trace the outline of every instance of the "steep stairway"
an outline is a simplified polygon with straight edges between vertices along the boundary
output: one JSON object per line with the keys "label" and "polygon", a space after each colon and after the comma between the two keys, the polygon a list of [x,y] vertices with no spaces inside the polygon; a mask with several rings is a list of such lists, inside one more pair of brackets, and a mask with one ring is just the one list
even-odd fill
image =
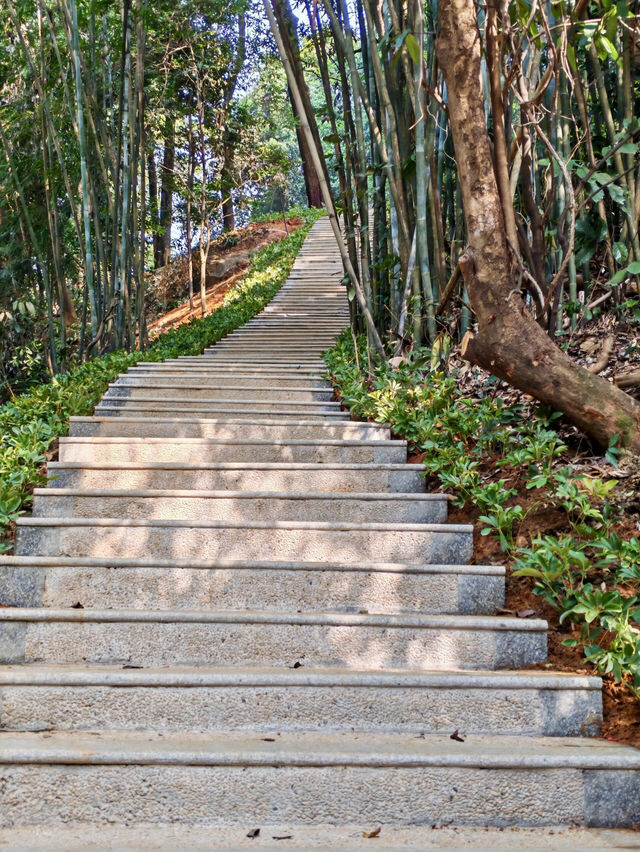
{"label": "steep stairway", "polygon": [[[504,602],[504,569],[472,564],[472,527],[448,524],[446,497],[425,493],[420,465],[406,464],[406,442],[393,440],[386,425],[353,422],[333,399],[320,355],[349,321],[342,269],[326,218],[314,225],[284,287],[259,316],[199,356],[138,365],[113,383],[91,417],[73,419],[47,487],[36,490],[32,516],[19,519],[15,556],[0,556],[0,825],[23,833],[102,826],[205,826],[211,846],[243,843],[254,828],[289,826],[279,847],[312,845],[311,828],[355,826],[431,832],[433,826],[629,826],[640,822],[640,752],[597,739],[602,709],[599,679],[526,669],[546,659],[546,622],[494,615]],[[427,848],[426,834],[414,834],[400,845]]]}

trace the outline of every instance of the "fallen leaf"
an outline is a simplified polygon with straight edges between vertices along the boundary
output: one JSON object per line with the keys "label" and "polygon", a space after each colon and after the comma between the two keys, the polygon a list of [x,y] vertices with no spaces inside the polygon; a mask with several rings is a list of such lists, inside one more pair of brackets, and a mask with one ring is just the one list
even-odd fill
{"label": "fallen leaf", "polygon": [[527,608],[516,611],[517,618],[527,618],[532,616],[536,614],[536,612],[534,609]]}
{"label": "fallen leaf", "polygon": [[376,829],[370,832],[363,832],[363,837],[366,838],[374,838],[379,836],[381,832],[381,826]]}
{"label": "fallen leaf", "polygon": [[457,729],[450,735],[450,739],[460,742],[465,742],[465,739],[459,735],[459,729]]}
{"label": "fallen leaf", "polygon": [[253,839],[259,836],[260,832],[260,828],[255,828],[247,833],[246,837],[252,839]]}
{"label": "fallen leaf", "polygon": [[265,737],[261,739],[266,742],[275,742],[275,738],[269,737]]}

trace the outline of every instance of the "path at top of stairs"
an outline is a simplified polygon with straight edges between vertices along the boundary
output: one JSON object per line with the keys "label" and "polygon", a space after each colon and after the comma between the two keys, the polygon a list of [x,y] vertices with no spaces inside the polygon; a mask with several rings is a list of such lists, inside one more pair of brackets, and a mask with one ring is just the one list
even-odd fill
{"label": "path at top of stairs", "polygon": [[[379,848],[499,845],[498,834],[477,829],[507,827],[520,845],[549,847],[549,825],[616,827],[640,824],[640,752],[597,739],[602,713],[600,679],[533,668],[546,660],[546,622],[496,616],[504,601],[504,568],[472,564],[472,527],[447,524],[447,497],[425,493],[421,467],[407,464],[406,442],[394,440],[387,425],[354,422],[333,398],[321,357],[350,319],[340,260],[326,218],[312,229],[281,292],[258,316],[201,355],[134,367],[112,384],[91,417],[73,418],[47,486],[35,492],[33,515],[19,520],[15,555],[0,558],[0,794],[0,839],[19,849],[44,832],[53,832],[50,848],[72,848],[84,830],[91,848],[171,848],[176,836],[210,838],[210,848],[245,848],[247,832],[262,827],[254,845],[266,848],[282,826],[288,826],[279,847],[359,848],[358,831],[382,827]],[[577,837],[586,848],[628,844],[629,833],[561,830],[558,849]],[[431,827],[462,826],[433,840]]]}

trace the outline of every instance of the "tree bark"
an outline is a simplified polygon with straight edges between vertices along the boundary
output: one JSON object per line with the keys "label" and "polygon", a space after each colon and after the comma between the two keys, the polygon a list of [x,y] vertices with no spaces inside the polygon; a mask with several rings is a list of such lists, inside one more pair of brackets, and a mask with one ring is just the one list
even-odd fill
{"label": "tree bark", "polygon": [[154,144],[152,140],[150,147],[151,149],[147,157],[148,185],[148,208],[153,230],[153,246],[154,268],[158,268],[159,261],[161,264],[162,248],[162,242],[158,229],[159,217],[157,172],[155,159]]}
{"label": "tree bark", "polygon": [[172,117],[167,117],[165,124],[164,143],[164,152],[162,170],[162,181],[160,199],[161,256],[156,259],[156,268],[167,265],[171,258],[171,229],[173,214],[173,195],[175,152],[175,125]]}
{"label": "tree bark", "polygon": [[[296,20],[288,0],[271,0],[285,50],[298,85],[298,89],[304,106],[306,117],[317,146],[322,146],[312,107],[309,93],[301,66],[296,27]],[[309,206],[319,208],[324,207],[320,182],[314,166],[311,150],[301,126],[301,117],[290,87],[289,88],[289,97],[296,123],[296,133],[302,162],[305,184]],[[328,174],[324,176],[328,181]]]}
{"label": "tree bark", "polygon": [[481,77],[481,45],[474,0],[443,0],[440,5],[441,28],[436,47],[439,63],[446,81],[449,100],[449,114],[457,162],[464,165],[459,174],[469,244],[459,262],[478,325],[477,334],[466,336],[462,355],[562,413],[595,441],[605,446],[618,435],[620,445],[640,452],[640,405],[612,384],[576,365],[563,353],[525,310],[524,303],[517,289],[506,238],[504,218],[493,166],[485,118]]}
{"label": "tree bark", "polygon": [[229,232],[235,230],[235,215],[233,199],[233,178],[232,174],[234,158],[234,149],[233,145],[230,141],[226,141],[223,150],[223,163],[221,171],[222,209],[223,223],[223,232]]}
{"label": "tree bark", "polygon": [[312,163],[312,158],[309,146],[304,133],[300,125],[300,120],[292,93],[290,87],[288,87],[288,92],[290,104],[293,112],[296,124],[296,134],[301,160],[305,185],[305,189],[309,206],[319,208],[323,206],[322,199],[322,195],[318,178]]}
{"label": "tree bark", "polygon": [[221,172],[221,191],[222,197],[223,231],[227,232],[235,230],[235,215],[233,195],[234,184],[233,173],[236,139],[231,126],[232,119],[231,114],[232,101],[239,75],[245,60],[246,50],[246,25],[245,18],[242,13],[238,18],[238,38],[235,53],[235,61],[227,79],[224,96],[224,112],[226,116],[226,125],[223,135],[223,162]]}

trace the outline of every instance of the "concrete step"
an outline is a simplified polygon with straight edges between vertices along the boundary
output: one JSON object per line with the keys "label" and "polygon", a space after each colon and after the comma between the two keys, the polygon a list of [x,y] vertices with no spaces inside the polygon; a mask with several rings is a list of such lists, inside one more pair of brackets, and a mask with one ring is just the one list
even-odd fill
{"label": "concrete step", "polygon": [[252,354],[258,357],[264,356],[269,357],[275,357],[279,359],[288,358],[300,359],[306,356],[318,356],[331,347],[332,343],[316,343],[305,345],[299,343],[281,344],[277,342],[254,342],[242,339],[234,340],[230,339],[216,344],[215,351],[219,353],[236,353],[241,354],[245,357]]}
{"label": "concrete step", "polygon": [[490,614],[504,605],[504,568],[500,566],[403,564],[399,563],[285,562],[218,559],[209,561],[174,559],[168,560],[150,559],[13,556],[0,556],[0,604],[22,607],[70,607],[79,601],[88,608],[181,609],[209,609],[315,611],[421,612],[427,614]]}
{"label": "concrete step", "polygon": [[321,391],[333,393],[333,389],[328,381],[317,376],[276,375],[272,374],[246,374],[236,373],[229,375],[222,371],[214,375],[194,375],[190,370],[184,370],[177,376],[168,372],[151,374],[140,373],[132,374],[121,374],[115,382],[110,384],[110,388],[159,388],[174,392],[188,390],[195,392],[193,396],[198,396],[198,391],[204,389],[262,389],[265,385],[278,391],[292,388],[301,388],[304,392]]}
{"label": "concrete step", "polygon": [[407,734],[292,733],[265,739],[261,732],[207,733],[89,732],[9,733],[1,734],[3,787],[0,792],[0,815],[3,825],[93,823],[98,813],[107,822],[150,825],[165,823],[237,826],[245,835],[251,827],[280,823],[306,825],[312,834],[314,824],[335,823],[372,826],[453,824],[463,826],[632,825],[640,822],[640,751],[612,743],[566,738],[468,736],[464,744],[453,742],[448,735],[417,737]]}
{"label": "concrete step", "polygon": [[334,341],[334,336],[320,339],[310,335],[296,340],[286,338],[281,340],[270,335],[263,335],[257,338],[246,335],[232,335],[222,339],[215,344],[215,351],[236,347],[249,350],[263,350],[277,353],[281,352],[286,353],[293,352],[301,356],[315,354],[331,346]]}
{"label": "concrete step", "polygon": [[255,367],[267,369],[277,368],[278,370],[284,368],[295,370],[301,369],[326,373],[326,366],[323,360],[319,357],[304,358],[287,356],[283,358],[247,356],[243,358],[238,357],[232,361],[219,350],[206,350],[199,356],[187,356],[163,362],[170,365],[175,364],[182,366],[191,365],[202,367],[233,367],[245,370]]}
{"label": "concrete step", "polygon": [[285,666],[362,668],[368,670],[390,668],[406,670],[491,669],[527,667],[546,660],[546,621],[484,616],[400,614],[302,613],[263,611],[69,609],[9,608],[0,611],[0,664],[18,663],[165,666]]}
{"label": "concrete step", "polygon": [[288,345],[303,345],[313,343],[331,344],[335,339],[338,332],[332,329],[328,330],[315,329],[295,330],[284,328],[275,329],[261,326],[245,326],[240,330],[222,338],[220,342],[231,340],[245,340],[253,342],[276,342]]}
{"label": "concrete step", "polygon": [[401,523],[444,523],[447,518],[447,496],[434,494],[334,493],[285,491],[281,492],[241,490],[237,491],[219,491],[166,489],[162,490],[113,488],[109,489],[80,489],[51,487],[34,489],[33,517],[89,517],[123,518],[225,520],[235,522],[246,520],[344,521],[354,523],[396,522]]}
{"label": "concrete step", "polygon": [[142,363],[129,369],[125,376],[133,378],[144,377],[178,379],[182,377],[193,380],[204,379],[214,380],[218,378],[230,381],[238,381],[254,379],[258,381],[270,380],[274,381],[321,383],[325,381],[322,371],[315,369],[290,368],[286,365],[279,367],[266,367],[255,365],[250,369],[228,365],[211,365],[201,364],[187,365]]}
{"label": "concrete step", "polygon": [[262,346],[275,347],[281,346],[285,350],[294,349],[303,354],[313,349],[325,348],[334,344],[337,333],[321,333],[308,331],[293,337],[284,330],[279,332],[255,328],[251,330],[245,330],[241,333],[234,333],[218,341],[215,345],[218,348],[228,344],[249,345],[256,347]]}
{"label": "concrete step", "polygon": [[[314,823],[311,832],[308,825],[272,823],[261,825],[261,835],[255,838],[239,826],[208,826],[204,832],[201,826],[188,824],[141,826],[119,823],[107,825],[74,824],[47,826],[45,833],[34,826],[19,826],[2,829],[2,839],[13,852],[102,852],[106,849],[127,852],[142,850],[149,852],[173,852],[177,849],[224,852],[244,852],[248,849],[255,849],[255,839],[259,840],[259,849],[268,852],[281,852],[284,837],[297,849],[312,850],[340,850],[344,852],[359,852],[372,846],[365,833],[375,829],[370,824],[363,831],[363,823],[332,825]],[[392,826],[387,824],[381,827],[380,843],[375,847],[378,852],[395,852],[401,849],[410,852],[447,848],[474,848],[480,850],[510,849],[561,850],[568,852],[586,849],[607,852],[614,849],[634,849],[637,842],[637,833],[632,829],[569,827],[554,824],[536,828],[510,827],[477,827],[446,825],[414,825]]]}
{"label": "concrete step", "polygon": [[[330,399],[310,400],[295,398],[270,401],[267,396],[261,397],[243,389],[237,392],[238,399],[232,394],[220,394],[214,399],[190,397],[185,399],[176,393],[171,395],[149,394],[140,398],[120,396],[111,393],[105,394],[95,410],[122,408],[126,409],[151,408],[158,411],[180,408],[184,411],[231,411],[255,413],[264,413],[268,416],[289,413],[337,414],[344,416],[339,403]],[[302,390],[298,396],[305,396]],[[324,392],[322,396],[329,396]]]}
{"label": "concrete step", "polygon": [[62,437],[59,442],[59,459],[63,462],[157,462],[190,463],[237,462],[250,461],[254,463],[268,462],[311,463],[319,464],[338,463],[365,464],[400,464],[406,462],[407,446],[405,441],[296,440],[282,441],[230,439],[113,438],[100,438]]}
{"label": "concrete step", "polygon": [[211,521],[92,519],[81,518],[69,519],[21,517],[17,522],[16,554],[51,556],[119,556],[126,553],[129,558],[160,558],[261,560],[267,553],[273,560],[323,562],[339,559],[346,564],[363,561],[425,564],[463,564],[469,562],[473,553],[472,527],[464,525],[354,524],[340,522],[250,521],[235,523]]}
{"label": "concrete step", "polygon": [[253,420],[257,417],[275,420],[289,420],[296,417],[319,421],[345,422],[346,415],[343,411],[326,410],[320,405],[314,410],[299,405],[289,404],[276,410],[261,409],[254,404],[248,405],[235,401],[224,406],[211,402],[207,405],[203,404],[197,408],[185,407],[178,402],[161,405],[157,403],[132,401],[124,404],[113,403],[96,405],[95,413],[100,416],[120,417],[125,416],[152,416],[154,412],[171,418],[186,414],[205,420],[210,419],[214,420],[232,418],[236,420]]}
{"label": "concrete step", "polygon": [[[240,365],[244,364],[248,366],[253,363],[259,363],[275,365],[281,364],[286,365],[292,363],[306,363],[314,366],[326,372],[326,367],[321,361],[322,353],[330,349],[330,345],[326,345],[315,347],[309,350],[309,361],[304,357],[302,348],[298,347],[287,350],[277,345],[254,345],[243,342],[221,345],[214,351],[202,355],[203,360],[213,357],[226,363],[232,361]],[[317,356],[315,363],[311,360]]]}
{"label": "concrete step", "polygon": [[51,484],[57,488],[111,488],[116,483],[120,489],[203,489],[207,490],[316,491],[345,493],[366,492],[418,493],[424,491],[423,465],[343,464],[339,463],[325,464],[278,462],[218,462],[194,464],[173,462],[52,462],[47,466]]}
{"label": "concrete step", "polygon": [[268,375],[291,376],[324,376],[327,372],[326,364],[309,366],[298,364],[267,364],[258,360],[251,368],[246,364],[236,364],[231,361],[222,361],[218,363],[210,357],[203,354],[193,361],[181,361],[177,359],[173,361],[141,361],[129,368],[127,375],[135,375],[140,372],[146,372],[156,370],[162,372],[178,370],[192,373],[196,378],[200,369],[212,373],[220,373],[231,376],[238,375],[260,375],[264,373]]}
{"label": "concrete step", "polygon": [[317,318],[317,320],[312,317],[293,324],[286,318],[279,319],[273,316],[258,315],[255,319],[250,321],[243,327],[243,331],[251,331],[276,330],[288,336],[292,334],[301,335],[316,332],[323,332],[339,334],[344,330],[343,319]]}
{"label": "concrete step", "polygon": [[222,439],[244,439],[248,442],[254,440],[268,438],[276,440],[335,439],[344,440],[373,439],[386,440],[390,439],[390,427],[385,425],[345,420],[341,422],[330,422],[297,418],[281,418],[277,421],[257,417],[242,419],[232,417],[203,419],[181,416],[155,416],[89,417],[71,416],[70,421],[70,436],[139,437]]}
{"label": "concrete step", "polygon": [[300,321],[308,320],[310,317],[315,316],[322,320],[330,319],[334,320],[342,326],[341,331],[348,327],[349,323],[349,319],[348,312],[344,312],[336,316],[335,314],[330,316],[321,305],[314,305],[310,311],[308,304],[292,304],[269,307],[265,309],[261,317],[268,319],[287,319],[292,324],[296,324]]}
{"label": "concrete step", "polygon": [[[202,366],[223,366],[230,369],[239,369],[238,365],[225,359],[218,359],[220,352],[215,346],[204,350],[202,354],[195,356],[183,356],[173,359],[168,359],[162,362],[154,362],[163,365],[178,365],[183,366],[187,365]],[[289,359],[288,364],[283,364],[279,361],[274,363],[278,368],[297,369],[304,369],[308,370],[317,369],[326,373],[326,365],[320,357],[313,357],[307,358],[301,358]],[[273,363],[272,359],[256,359],[256,368],[270,369]],[[241,368],[246,370],[246,364]],[[148,364],[153,362],[145,362]]]}
{"label": "concrete step", "polygon": [[279,349],[266,352],[261,346],[252,351],[247,351],[248,344],[234,348],[233,354],[239,356],[237,361],[229,356],[232,354],[223,347],[215,347],[210,350],[205,350],[201,355],[197,356],[199,363],[205,365],[214,363],[247,367],[254,362],[256,366],[280,366],[299,368],[305,367],[319,370],[325,373],[326,367],[321,354],[329,347],[319,347],[314,351],[307,353],[300,349],[284,352]]}
{"label": "concrete step", "polygon": [[238,337],[251,338],[255,337],[276,338],[283,341],[295,341],[303,343],[312,338],[326,339],[332,341],[343,331],[343,321],[341,320],[336,323],[319,322],[296,322],[294,327],[289,318],[279,318],[273,316],[269,318],[263,318],[254,324],[248,324],[243,328],[241,336],[233,334],[228,337]]}
{"label": "concrete step", "polygon": [[451,734],[456,728],[468,734],[490,734],[502,736],[562,736],[597,735],[602,718],[601,679],[551,673],[437,672],[366,671],[331,669],[218,668],[130,669],[103,667],[0,667],[0,728],[5,731],[86,730],[221,731],[244,731],[250,733],[333,732]]}
{"label": "concrete step", "polygon": [[283,298],[268,305],[263,309],[262,316],[282,315],[295,310],[306,320],[316,316],[324,320],[348,323],[349,319],[349,309],[345,308],[343,299],[338,295],[326,295],[303,290],[299,291],[292,290],[287,292]]}
{"label": "concrete step", "polygon": [[145,384],[138,380],[138,384],[119,382],[110,384],[102,400],[111,402],[118,399],[176,401],[183,400],[198,407],[202,402],[212,400],[227,403],[233,400],[243,401],[247,400],[256,401],[289,402],[297,404],[301,402],[328,402],[332,400],[333,390],[329,387],[312,388],[301,386],[273,386],[267,380],[260,384],[254,380],[247,386],[212,384],[208,386],[196,383],[160,383],[150,380]]}

